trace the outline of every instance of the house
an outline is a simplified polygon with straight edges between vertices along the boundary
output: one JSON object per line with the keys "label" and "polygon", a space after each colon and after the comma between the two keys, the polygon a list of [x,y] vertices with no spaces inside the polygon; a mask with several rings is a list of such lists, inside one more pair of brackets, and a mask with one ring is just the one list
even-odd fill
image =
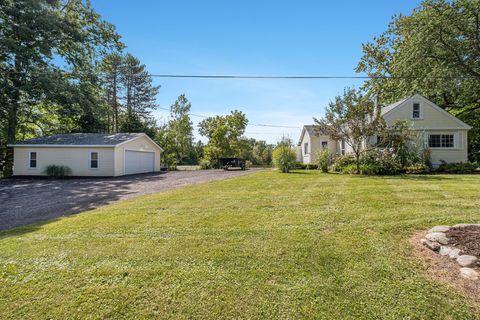
{"label": "house", "polygon": [[[429,147],[432,165],[437,168],[443,161],[451,163],[467,162],[468,131],[471,127],[419,94],[416,94],[412,96],[382,108],[381,115],[388,126],[392,126],[396,121],[406,121],[410,123],[411,129],[415,132],[421,148]],[[351,153],[351,148],[343,141],[338,141],[332,140],[329,136],[317,131],[315,126],[309,125],[305,125],[302,130],[299,143],[301,161],[306,164],[316,162],[315,155],[318,150],[328,148],[331,154],[339,155]],[[373,145],[378,142],[378,137],[373,137],[369,143]]]}
{"label": "house", "polygon": [[45,168],[50,165],[60,165],[70,167],[73,176],[115,176],[160,171],[160,155],[163,150],[151,139],[145,133],[119,133],[111,134],[89,133],[74,133],[70,134],[60,134],[26,140],[9,146],[14,148],[14,176],[36,176],[45,175]]}

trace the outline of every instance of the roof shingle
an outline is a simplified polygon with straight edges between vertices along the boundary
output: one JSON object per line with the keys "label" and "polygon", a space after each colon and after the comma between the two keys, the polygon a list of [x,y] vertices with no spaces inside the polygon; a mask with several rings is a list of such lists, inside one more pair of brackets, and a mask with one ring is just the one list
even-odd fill
{"label": "roof shingle", "polygon": [[140,136],[144,135],[144,133],[117,133],[113,134],[103,133],[71,133],[69,134],[57,134],[43,137],[35,138],[17,142],[15,145],[63,145],[67,146],[78,145],[84,145],[113,146]]}

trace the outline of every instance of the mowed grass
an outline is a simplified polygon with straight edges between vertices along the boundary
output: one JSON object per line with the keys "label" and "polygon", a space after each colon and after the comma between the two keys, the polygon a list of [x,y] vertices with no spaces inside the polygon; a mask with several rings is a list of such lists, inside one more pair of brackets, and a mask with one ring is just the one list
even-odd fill
{"label": "mowed grass", "polygon": [[409,252],[408,239],[415,231],[439,224],[480,221],[480,176],[452,176],[367,177],[327,174],[311,171],[283,174],[271,170],[228,180],[208,183],[126,201],[81,214],[0,234],[0,318],[46,319],[131,318],[179,318],[216,319],[223,318],[266,319],[480,319],[464,298],[452,290],[426,278],[421,263],[414,261]]}

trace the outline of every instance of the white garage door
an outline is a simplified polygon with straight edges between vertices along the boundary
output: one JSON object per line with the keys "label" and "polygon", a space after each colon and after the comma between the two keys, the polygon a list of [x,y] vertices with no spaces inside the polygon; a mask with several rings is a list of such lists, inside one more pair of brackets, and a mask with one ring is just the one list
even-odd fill
{"label": "white garage door", "polygon": [[154,171],[154,163],[155,153],[151,152],[146,152],[126,150],[125,153],[125,174],[134,174],[152,172]]}

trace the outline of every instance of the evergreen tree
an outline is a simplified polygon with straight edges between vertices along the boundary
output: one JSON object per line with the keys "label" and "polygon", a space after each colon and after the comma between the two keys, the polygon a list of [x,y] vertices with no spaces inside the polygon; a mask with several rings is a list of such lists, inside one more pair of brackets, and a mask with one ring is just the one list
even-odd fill
{"label": "evergreen tree", "polygon": [[119,116],[120,114],[119,95],[121,91],[120,72],[123,66],[124,59],[120,53],[114,52],[104,57],[102,66],[103,82],[104,93],[103,95],[104,101],[109,107],[108,118],[109,128],[108,132],[118,132],[120,124]]}
{"label": "evergreen tree", "polygon": [[123,64],[121,68],[120,77],[124,89],[123,104],[125,109],[124,111],[126,115],[124,121],[136,121],[139,119],[148,119],[152,110],[157,109],[156,96],[158,93],[160,86],[154,86],[152,83],[152,79],[144,64],[141,64],[140,60],[128,53],[123,60]]}

